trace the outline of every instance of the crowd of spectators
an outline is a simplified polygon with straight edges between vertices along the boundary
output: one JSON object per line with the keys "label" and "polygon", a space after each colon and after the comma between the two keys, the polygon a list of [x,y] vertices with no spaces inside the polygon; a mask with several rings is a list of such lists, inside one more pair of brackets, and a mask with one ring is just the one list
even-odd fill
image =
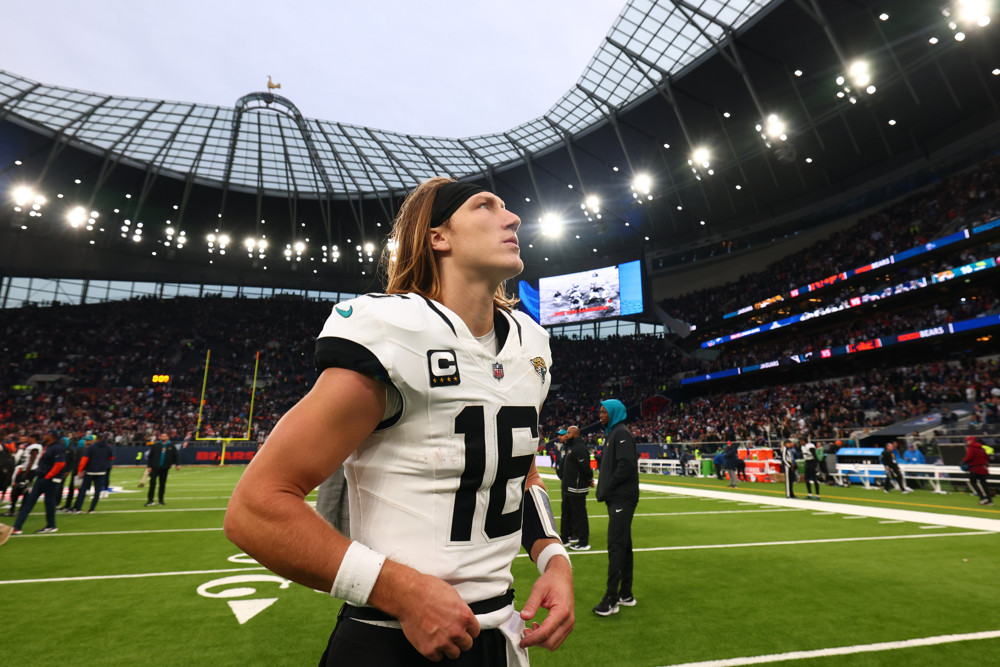
{"label": "crowd of spectators", "polygon": [[[256,354],[260,351],[250,439],[262,441],[281,415],[308,390],[315,378],[312,357],[315,336],[331,305],[297,300],[217,299],[137,300],[125,303],[26,309],[5,327],[0,362],[0,432],[39,431],[54,426],[65,431],[101,430],[112,434],[118,442],[138,442],[163,429],[180,438],[193,434],[197,425],[207,349],[211,351],[199,437],[246,438]],[[838,438],[855,428],[881,426],[935,410],[942,404],[969,399],[996,402],[1000,379],[995,359],[962,364],[941,362],[902,368],[869,371],[853,377],[808,384],[783,385],[753,392],[704,395],[687,401],[661,401],[634,425],[639,441],[682,441],[775,438],[802,431]],[[668,378],[675,373],[681,355],[658,336],[636,336],[599,339],[552,339],[554,384],[542,416],[544,434],[566,424],[596,424],[599,401],[613,396],[632,406],[669,392]],[[152,384],[153,374],[170,374],[169,383]],[[34,376],[35,390],[17,389]]]}
{"label": "crowd of spectators", "polygon": [[837,272],[855,268],[924,243],[958,224],[970,225],[994,219],[1000,212],[1000,158],[994,157],[967,171],[948,178],[938,184],[864,217],[850,227],[772,263],[726,286],[707,288],[661,302],[664,310],[680,320],[696,324],[720,318],[727,312],[789,291]]}
{"label": "crowd of spectators", "polygon": [[[311,366],[315,336],[331,305],[286,298],[259,300],[183,297],[169,300],[142,298],[126,302],[20,309],[4,324],[0,346],[0,430],[35,430],[54,425],[66,430],[100,429],[114,434],[118,442],[143,440],[161,428],[180,438],[194,433],[202,416],[198,437],[247,438],[255,367],[257,371],[250,439],[261,439],[288,408],[309,389],[316,375]],[[153,383],[153,375],[170,378],[167,382]],[[206,352],[211,351],[206,377]]]}
{"label": "crowd of spectators", "polygon": [[[333,304],[290,297],[265,299],[180,297],[166,300],[140,298],[124,302],[13,309],[0,328],[0,434],[57,429],[78,432],[102,430],[119,442],[138,442],[164,430],[176,439],[189,437],[263,440],[277,421],[312,386],[314,340]],[[870,369],[854,377],[774,387],[753,392],[704,394],[681,402],[677,385],[681,375],[722,370],[973,317],[998,310],[997,287],[989,284],[904,310],[863,308],[837,326],[790,327],[783,337],[753,336],[715,348],[717,358],[687,354],[664,336],[632,336],[575,340],[555,336],[552,341],[554,383],[542,415],[543,434],[569,424],[596,425],[599,401],[614,397],[629,405],[649,405],[635,427],[640,441],[775,438],[805,429],[834,437],[859,427],[875,427],[931,411],[972,389],[993,402],[998,389],[996,362],[933,363],[907,368]],[[744,303],[825,277],[835,268],[851,267],[912,246],[973,215],[991,216],[1000,195],[1000,157],[863,219],[855,227],[735,283],[675,300],[671,307],[687,320],[718,316],[737,293]],[[969,249],[901,272],[902,279],[916,271],[975,258]],[[849,297],[858,287],[849,285],[823,297],[828,303]]]}
{"label": "crowd of spectators", "polygon": [[762,342],[755,344],[748,338],[716,347],[720,355],[706,364],[685,364],[686,370],[694,366],[698,373],[707,373],[738,367],[742,367],[793,355],[804,355],[839,346],[851,345],[885,336],[944,326],[950,323],[998,312],[1000,305],[996,289],[992,286],[958,296],[950,297],[951,301],[894,313],[869,312],[862,316],[815,334],[796,333],[777,342]]}
{"label": "crowd of spectators", "polygon": [[996,357],[962,362],[938,362],[864,372],[853,376],[818,382],[780,385],[756,391],[737,393],[719,393],[700,396],[686,403],[670,403],[660,412],[643,417],[635,423],[637,438],[644,442],[687,441],[773,441],[806,434],[823,439],[847,439],[851,431],[874,429],[932,413],[941,413],[951,402],[976,404],[975,418],[979,424],[993,423],[1000,408],[1000,369]]}

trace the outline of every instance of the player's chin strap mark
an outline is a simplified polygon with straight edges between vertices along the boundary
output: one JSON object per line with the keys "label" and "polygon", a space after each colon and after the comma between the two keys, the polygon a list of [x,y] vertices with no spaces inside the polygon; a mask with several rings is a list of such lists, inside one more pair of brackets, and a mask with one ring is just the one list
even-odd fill
{"label": "player's chin strap mark", "polygon": [[[551,538],[560,539],[548,496],[546,490],[540,486],[532,485],[527,488],[523,501],[522,530],[522,545],[529,554],[533,545],[537,540]],[[570,560],[563,546],[559,543],[547,546],[539,556],[536,564],[542,574],[550,558],[556,555],[562,555]]]}

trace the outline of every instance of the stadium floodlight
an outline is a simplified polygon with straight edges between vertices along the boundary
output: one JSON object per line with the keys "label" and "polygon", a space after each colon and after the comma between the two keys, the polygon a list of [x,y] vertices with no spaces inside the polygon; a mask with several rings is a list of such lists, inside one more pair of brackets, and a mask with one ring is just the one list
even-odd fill
{"label": "stadium floodlight", "polygon": [[306,247],[305,242],[299,241],[294,244],[294,249],[297,255],[301,255],[305,251]]}
{"label": "stadium floodlight", "polygon": [[710,152],[706,147],[697,147],[692,154],[692,158],[695,163],[705,168],[709,168]]}
{"label": "stadium floodlight", "polygon": [[639,173],[634,178],[631,186],[633,190],[644,195],[649,195],[652,187],[652,179],[647,173]]}
{"label": "stadium floodlight", "polygon": [[787,140],[786,125],[784,121],[775,114],[770,114],[764,121],[763,125],[758,123],[755,127],[760,134],[761,138],[766,141],[770,139],[778,139],[782,141]]}
{"label": "stadium floodlight", "polygon": [[553,213],[548,213],[539,218],[541,233],[545,236],[552,237],[556,237],[560,236],[563,230],[563,221],[560,216]]}
{"label": "stadium floodlight", "polygon": [[960,23],[967,25],[976,25],[980,27],[986,27],[991,21],[989,2],[986,0],[958,0],[953,6],[952,10],[945,9],[942,12],[945,17],[955,16]]}
{"label": "stadium floodlight", "polygon": [[76,206],[69,210],[66,215],[66,219],[72,227],[76,228],[83,224],[87,218],[85,209],[81,206]]}
{"label": "stadium floodlight", "polygon": [[210,245],[215,244],[213,243],[217,240],[215,234],[211,233],[209,234],[208,234],[206,238]]}
{"label": "stadium floodlight", "polygon": [[31,188],[26,186],[18,186],[13,189],[12,194],[14,201],[17,206],[23,206],[34,200],[35,194]]}
{"label": "stadium floodlight", "polygon": [[867,62],[859,59],[850,65],[848,73],[855,86],[862,88],[867,86],[871,81],[871,76]]}
{"label": "stadium floodlight", "polygon": [[256,240],[251,237],[246,238],[244,243],[248,251],[252,251],[256,246]]}
{"label": "stadium floodlight", "polygon": [[223,234],[218,237],[218,241],[220,248],[224,248],[230,243],[230,239],[227,235]]}
{"label": "stadium floodlight", "polygon": [[597,214],[600,210],[600,198],[595,195],[591,195],[586,198],[584,204],[587,209]]}
{"label": "stadium floodlight", "polygon": [[366,242],[364,245],[364,250],[367,255],[370,256],[373,254],[375,248],[374,244],[370,242]]}

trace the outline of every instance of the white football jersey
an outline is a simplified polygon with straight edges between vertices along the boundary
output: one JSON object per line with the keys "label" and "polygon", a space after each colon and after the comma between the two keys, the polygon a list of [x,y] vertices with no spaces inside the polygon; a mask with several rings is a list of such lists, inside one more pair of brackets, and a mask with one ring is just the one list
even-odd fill
{"label": "white football jersey", "polygon": [[815,451],[816,448],[814,443],[806,442],[802,448],[802,454],[805,461],[813,460],[816,458]]}
{"label": "white football jersey", "polygon": [[511,565],[520,548],[523,488],[538,445],[538,416],[551,382],[549,334],[522,313],[496,313],[494,323],[500,347],[498,355],[485,350],[458,316],[443,305],[416,294],[394,295],[369,294],[336,305],[317,340],[317,368],[346,367],[379,379],[400,391],[402,411],[382,422],[345,462],[350,501],[351,537],[401,563],[451,583],[468,603],[502,595],[512,585]]}

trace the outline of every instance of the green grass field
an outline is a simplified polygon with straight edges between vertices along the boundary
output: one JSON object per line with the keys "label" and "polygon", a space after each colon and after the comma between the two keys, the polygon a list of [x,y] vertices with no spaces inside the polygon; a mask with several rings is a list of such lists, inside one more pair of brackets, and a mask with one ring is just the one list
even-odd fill
{"label": "green grass field", "polygon": [[[823,502],[792,510],[765,503],[784,494],[778,484],[743,484],[731,500],[673,495],[670,487],[723,492],[725,481],[644,475],[642,480],[664,491],[643,491],[633,527],[636,606],[604,619],[590,612],[603,593],[607,565],[604,506],[588,502],[594,551],[574,554],[577,623],[573,634],[556,653],[532,649],[532,665],[602,666],[621,665],[661,666],[1000,630],[1000,536],[996,532],[823,512]],[[228,499],[243,467],[184,467],[170,474],[165,507],[144,508],[145,490],[136,488],[141,469],[116,468],[112,483],[125,489],[100,502],[95,515],[58,515],[58,534],[33,535],[45,523],[40,503],[23,529],[0,550],[0,665],[316,665],[341,604],[330,596],[285,582],[250,561],[222,535],[221,524]],[[836,665],[986,665],[1000,656],[1000,638],[974,640],[793,660],[783,664]],[[978,507],[969,494],[896,493],[824,487],[824,501],[997,520],[1000,510]],[[523,555],[513,565],[519,607],[525,600],[537,570]],[[547,479],[558,516],[558,486]]]}

